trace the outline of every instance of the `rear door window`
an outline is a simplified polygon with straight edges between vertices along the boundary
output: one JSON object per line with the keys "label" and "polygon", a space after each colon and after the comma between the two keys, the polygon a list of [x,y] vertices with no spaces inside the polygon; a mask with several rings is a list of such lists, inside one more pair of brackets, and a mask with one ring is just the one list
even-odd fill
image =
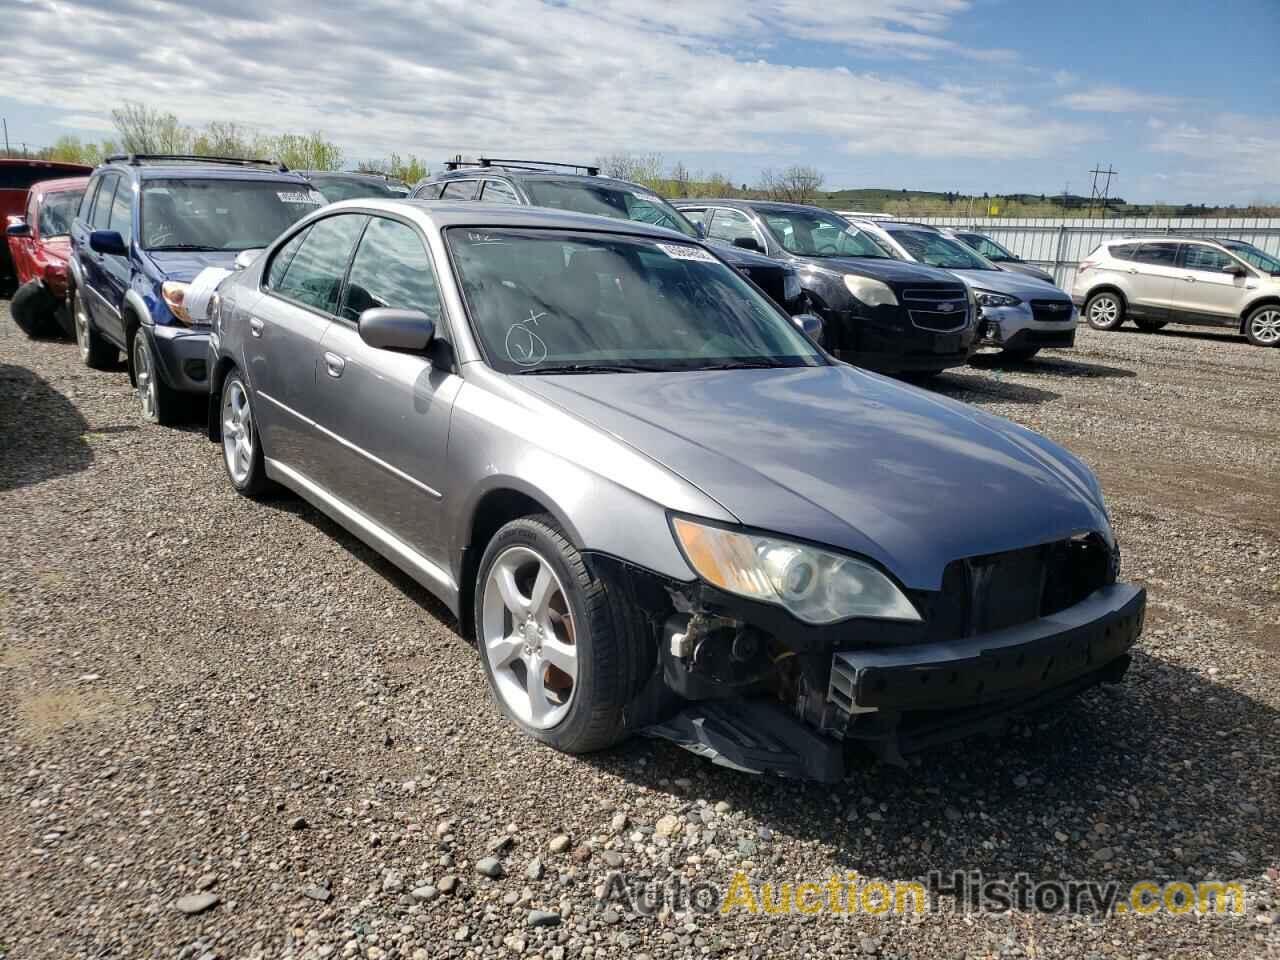
{"label": "rear door window", "polygon": [[502,181],[494,180],[485,180],[481,199],[485,202],[513,204],[520,204],[519,199],[510,185]]}
{"label": "rear door window", "polygon": [[1176,263],[1179,244],[1171,242],[1142,243],[1137,252],[1135,259],[1139,262],[1150,265],[1166,267],[1174,267]]}
{"label": "rear door window", "polygon": [[91,217],[90,225],[93,230],[107,230],[114,200],[114,194],[121,179],[117,174],[103,178]]}
{"label": "rear door window", "polygon": [[133,193],[130,182],[121,177],[111,205],[108,229],[118,232],[127,242],[132,233],[132,225]]}
{"label": "rear door window", "polygon": [[277,284],[272,288],[278,294],[301,305],[331,315],[336,313],[339,297],[353,248],[368,218],[360,213],[329,217],[315,222],[308,231]]}
{"label": "rear door window", "polygon": [[450,181],[445,184],[441,194],[441,199],[452,200],[475,200],[478,191],[479,181],[473,180],[461,180],[457,181]]}

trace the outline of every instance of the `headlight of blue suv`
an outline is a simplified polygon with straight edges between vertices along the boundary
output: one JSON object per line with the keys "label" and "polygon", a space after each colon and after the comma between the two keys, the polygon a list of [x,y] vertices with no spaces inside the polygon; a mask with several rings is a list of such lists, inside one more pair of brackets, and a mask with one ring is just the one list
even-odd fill
{"label": "headlight of blue suv", "polygon": [[883,305],[894,306],[898,305],[898,301],[892,289],[886,284],[878,280],[849,274],[843,276],[844,284],[849,292],[857,299],[865,305],[874,307]]}
{"label": "headlight of blue suv", "polygon": [[789,301],[799,297],[801,290],[801,286],[800,281],[797,275],[793,273],[789,273],[784,277],[783,288],[783,293],[784,299]]}
{"label": "headlight of blue suv", "polygon": [[806,545],[697,523],[684,518],[673,518],[673,528],[686,559],[703,580],[730,593],[783,606],[803,622],[825,624],[856,617],[919,621],[921,616],[903,593],[886,575],[867,562]]}
{"label": "headlight of blue suv", "polygon": [[984,289],[975,289],[974,293],[978,304],[983,307],[1011,307],[1020,305],[1022,301],[1017,297]]}

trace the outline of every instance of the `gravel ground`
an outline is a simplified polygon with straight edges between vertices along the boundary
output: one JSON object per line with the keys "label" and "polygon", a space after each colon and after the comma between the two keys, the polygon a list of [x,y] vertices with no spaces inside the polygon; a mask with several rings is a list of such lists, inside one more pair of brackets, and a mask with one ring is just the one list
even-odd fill
{"label": "gravel ground", "polygon": [[[863,766],[836,789],[735,775],[662,743],[639,740],[602,755],[575,759],[541,748],[496,719],[476,656],[440,604],[313,510],[292,498],[258,506],[231,493],[215,449],[198,430],[141,426],[123,372],[95,373],[80,366],[73,344],[25,341],[0,310],[0,958],[295,958],[812,956],[1219,958],[1280,956],[1280,364],[1280,355],[1226,336],[1080,332],[1080,348],[1014,367],[990,362],[939,378],[934,388],[1038,428],[1079,453],[1100,472],[1125,552],[1125,575],[1150,589],[1148,627],[1126,684],[1092,692],[997,740],[975,740],[924,755],[906,769]],[[776,917],[661,911],[655,917],[597,901],[598,887],[615,866],[632,875],[678,874],[726,886],[737,868],[769,881],[826,880],[833,872],[894,881],[975,869],[994,879],[1241,880],[1249,893],[1245,916],[1099,916],[1091,912],[959,914],[948,901],[924,916]]]}

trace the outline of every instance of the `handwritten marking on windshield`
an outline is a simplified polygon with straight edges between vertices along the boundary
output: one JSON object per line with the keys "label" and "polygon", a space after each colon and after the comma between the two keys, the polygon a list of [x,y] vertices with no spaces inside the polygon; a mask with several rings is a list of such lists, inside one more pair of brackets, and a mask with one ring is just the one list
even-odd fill
{"label": "handwritten marking on windshield", "polygon": [[537,325],[542,317],[546,316],[546,312],[536,313],[531,307],[528,318],[512,325],[507,332],[505,339],[505,347],[508,358],[519,366],[530,367],[540,364],[547,358],[548,349],[545,343],[528,324]]}

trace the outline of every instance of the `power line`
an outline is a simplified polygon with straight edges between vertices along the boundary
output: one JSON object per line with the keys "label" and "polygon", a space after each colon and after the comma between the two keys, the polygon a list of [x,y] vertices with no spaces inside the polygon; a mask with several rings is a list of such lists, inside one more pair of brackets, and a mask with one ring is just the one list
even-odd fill
{"label": "power line", "polygon": [[[1109,165],[1104,171],[1099,162],[1091,172],[1093,178],[1091,191],[1089,215],[1092,218],[1096,202],[1100,206],[1104,219],[1106,211],[1112,177],[1119,174]],[[1099,178],[1105,175],[1106,180],[1100,190],[1099,186]]]}

